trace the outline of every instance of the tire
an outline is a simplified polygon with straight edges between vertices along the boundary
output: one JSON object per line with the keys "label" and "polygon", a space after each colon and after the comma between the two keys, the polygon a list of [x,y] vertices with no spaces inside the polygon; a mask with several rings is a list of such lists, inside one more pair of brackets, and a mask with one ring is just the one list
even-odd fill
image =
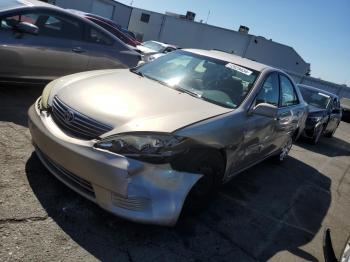
{"label": "tire", "polygon": [[317,130],[316,135],[315,133],[312,139],[311,138],[311,142],[314,146],[315,145],[319,142],[319,140],[322,135],[324,131],[324,126],[321,127]]}
{"label": "tire", "polygon": [[278,155],[277,155],[272,158],[274,162],[278,164],[284,162],[288,155],[293,144],[293,138],[291,137],[289,137],[288,141],[287,141],[281,149],[281,150]]}
{"label": "tire", "polygon": [[327,133],[324,135],[328,138],[332,138],[334,136],[334,132],[335,134],[337,127],[338,129],[339,124],[338,122],[338,124],[333,131]]}
{"label": "tire", "polygon": [[210,199],[217,190],[222,183],[223,178],[225,170],[225,164],[224,159],[220,153],[215,151],[207,150],[202,151],[198,151],[195,155],[187,164],[188,168],[187,168],[190,172],[203,174],[202,178],[193,186],[191,190],[186,199],[185,206],[186,211],[190,211],[190,213],[196,213],[204,208],[208,203]]}

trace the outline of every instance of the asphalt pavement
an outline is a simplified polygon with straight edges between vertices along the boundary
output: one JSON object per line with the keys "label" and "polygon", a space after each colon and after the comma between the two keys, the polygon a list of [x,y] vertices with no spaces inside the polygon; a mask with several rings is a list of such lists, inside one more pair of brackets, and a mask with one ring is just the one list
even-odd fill
{"label": "asphalt pavement", "polygon": [[339,255],[350,232],[350,124],[342,122],[333,139],[322,138],[316,147],[302,140],[293,146],[290,156],[285,163],[278,165],[265,161],[239,175],[222,188],[203,212],[195,216],[186,215],[172,228],[135,224],[109,214],[63,185],[46,170],[33,151],[30,134],[28,129],[26,112],[29,107],[41,93],[42,87],[15,86],[4,85],[0,86],[0,261],[200,261],[323,261],[322,241],[324,228],[330,227],[336,254]]}

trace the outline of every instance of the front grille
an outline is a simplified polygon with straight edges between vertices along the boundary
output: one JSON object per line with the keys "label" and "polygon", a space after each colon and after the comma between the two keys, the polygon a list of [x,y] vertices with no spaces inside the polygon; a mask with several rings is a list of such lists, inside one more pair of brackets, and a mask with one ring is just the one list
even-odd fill
{"label": "front grille", "polygon": [[58,126],[66,133],[72,136],[80,139],[89,140],[94,139],[107,132],[111,131],[112,127],[97,121],[81,113],[63,103],[56,95],[53,100],[52,109],[52,115],[53,119]]}
{"label": "front grille", "polygon": [[62,180],[73,188],[77,190],[78,192],[82,193],[91,199],[95,199],[95,194],[92,186],[91,183],[84,179],[80,177],[75,175],[53,161],[41,151],[37,148],[36,147],[36,151],[41,159],[48,168],[49,170],[53,172],[55,176]]}

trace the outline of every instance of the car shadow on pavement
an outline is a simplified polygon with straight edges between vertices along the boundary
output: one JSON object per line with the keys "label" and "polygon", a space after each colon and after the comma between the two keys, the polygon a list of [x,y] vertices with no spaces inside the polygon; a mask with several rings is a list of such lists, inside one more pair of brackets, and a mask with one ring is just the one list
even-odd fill
{"label": "car shadow on pavement", "polygon": [[12,84],[8,84],[0,83],[0,121],[10,122],[26,127],[27,125],[27,112],[29,108],[36,100],[40,96],[44,86],[42,85],[30,85]]}
{"label": "car shadow on pavement", "polygon": [[333,138],[322,137],[316,145],[311,144],[309,140],[305,138],[302,138],[298,140],[296,144],[301,147],[310,151],[330,157],[343,156],[350,156],[350,143],[334,136]]}
{"label": "car shadow on pavement", "polygon": [[[225,185],[200,214],[193,216],[185,215],[174,228],[143,225],[132,223],[109,214],[63,185],[48,172],[33,152],[26,164],[26,174],[31,188],[45,210],[60,228],[85,250],[98,259],[105,261],[116,261],[121,254],[126,254],[130,261],[150,261],[166,259],[172,261],[182,260],[213,261],[244,261],[267,260],[280,251],[286,250],[303,259],[317,261],[316,257],[299,248],[310,242],[321,228],[321,224],[327,213],[331,200],[330,187],[332,181],[312,167],[290,156],[282,165],[276,165],[266,161],[242,173]],[[322,242],[318,248],[322,250]]]}

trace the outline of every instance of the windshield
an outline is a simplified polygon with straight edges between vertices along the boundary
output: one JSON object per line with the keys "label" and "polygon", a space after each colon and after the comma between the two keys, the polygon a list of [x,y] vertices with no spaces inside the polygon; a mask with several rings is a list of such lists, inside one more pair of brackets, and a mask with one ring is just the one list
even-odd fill
{"label": "windshield", "polygon": [[163,48],[164,50],[164,46],[160,44],[153,41],[145,41],[147,42],[143,42],[142,45],[157,52],[160,52]]}
{"label": "windshield", "polygon": [[313,90],[302,87],[300,87],[300,90],[304,99],[308,104],[316,107],[322,109],[326,109],[330,101],[330,96],[327,95],[317,91],[318,90]]}
{"label": "windshield", "polygon": [[177,50],[157,59],[150,63],[144,65],[135,70],[136,73],[162,83],[166,86],[171,87],[180,91],[185,92],[198,98],[228,108],[235,108],[239,106],[252,87],[260,72],[224,61],[215,59],[208,57],[199,55],[189,52]]}

